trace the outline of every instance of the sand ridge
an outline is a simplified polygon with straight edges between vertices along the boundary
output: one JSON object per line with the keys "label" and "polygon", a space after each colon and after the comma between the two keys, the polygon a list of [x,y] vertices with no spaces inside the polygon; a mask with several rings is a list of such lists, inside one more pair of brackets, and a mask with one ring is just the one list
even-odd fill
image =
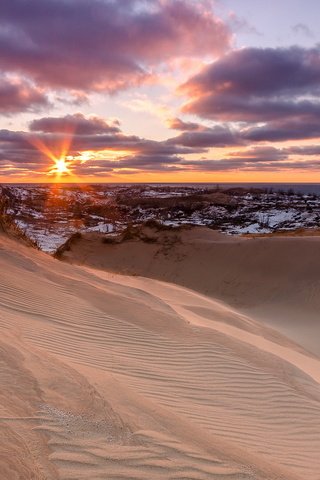
{"label": "sand ridge", "polygon": [[144,227],[139,239],[134,238],[119,244],[103,243],[103,235],[87,234],[70,246],[71,250],[64,253],[62,258],[69,262],[123,274],[136,275],[157,279],[187,287],[213,298],[218,299],[280,331],[297,343],[301,344],[311,352],[320,355],[320,344],[318,340],[320,333],[319,311],[320,307],[320,237],[283,237],[279,236],[264,238],[230,237],[204,227],[160,231]]}
{"label": "sand ridge", "polygon": [[215,479],[224,480],[319,479],[320,411],[319,360],[278,333],[223,303],[183,287],[143,278],[127,277],[63,263],[0,236],[0,315],[1,335],[0,444],[1,472],[5,472],[5,478],[66,479],[151,479],[194,480]]}

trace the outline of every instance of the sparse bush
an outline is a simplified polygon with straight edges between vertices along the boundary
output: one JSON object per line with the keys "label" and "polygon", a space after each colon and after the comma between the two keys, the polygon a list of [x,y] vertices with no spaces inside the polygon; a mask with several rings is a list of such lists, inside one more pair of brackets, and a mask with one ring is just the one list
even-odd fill
{"label": "sparse bush", "polygon": [[149,219],[142,225],[149,228],[152,228],[158,231],[172,230],[174,227],[167,225],[164,224],[160,222],[155,219]]}
{"label": "sparse bush", "polygon": [[70,237],[66,242],[57,249],[53,256],[55,257],[53,258],[61,259],[61,258],[66,251],[70,251],[71,248],[73,244],[77,241],[82,238],[82,234],[79,232],[77,232],[70,236]]}
{"label": "sparse bush", "polygon": [[108,244],[112,245],[121,243],[122,238],[121,233],[120,235],[114,236],[106,236],[102,238],[102,243],[104,244]]}

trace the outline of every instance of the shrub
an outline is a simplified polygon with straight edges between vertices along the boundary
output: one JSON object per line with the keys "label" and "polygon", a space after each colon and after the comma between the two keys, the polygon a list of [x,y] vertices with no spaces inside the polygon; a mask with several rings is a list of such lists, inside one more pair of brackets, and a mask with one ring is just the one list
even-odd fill
{"label": "shrub", "polygon": [[82,238],[82,234],[79,232],[75,232],[77,233],[72,234],[68,240],[56,250],[53,256],[54,256],[54,258],[60,259],[66,251],[70,251],[71,248],[73,244],[77,241]]}

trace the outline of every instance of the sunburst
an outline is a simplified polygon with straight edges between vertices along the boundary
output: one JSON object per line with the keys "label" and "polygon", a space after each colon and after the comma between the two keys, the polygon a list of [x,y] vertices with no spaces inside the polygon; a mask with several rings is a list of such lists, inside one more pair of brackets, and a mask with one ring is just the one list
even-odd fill
{"label": "sunburst", "polygon": [[48,169],[47,175],[55,175],[58,179],[63,176],[70,176],[74,174],[71,170],[72,162],[69,158],[73,158],[68,156],[69,151],[72,140],[72,132],[67,132],[62,141],[59,148],[60,152],[58,155],[53,151],[39,138],[33,136],[29,138],[30,143],[40,151],[44,155],[54,163]]}
{"label": "sunburst", "polygon": [[71,163],[65,159],[67,158],[61,158],[53,160],[55,164],[53,167],[49,172],[50,174],[54,174],[55,172],[58,176],[67,175],[71,175],[71,172],[69,168],[70,164]]}

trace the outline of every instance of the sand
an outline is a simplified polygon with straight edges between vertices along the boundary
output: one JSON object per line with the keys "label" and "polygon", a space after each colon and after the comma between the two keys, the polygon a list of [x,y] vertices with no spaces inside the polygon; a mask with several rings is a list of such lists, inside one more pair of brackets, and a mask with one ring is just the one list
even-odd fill
{"label": "sand", "polygon": [[206,228],[199,227],[180,231],[163,231],[159,232],[149,229],[142,231],[147,241],[133,240],[116,245],[103,244],[99,235],[95,234],[84,235],[81,240],[76,241],[69,252],[64,253],[63,258],[69,262],[86,265],[105,270],[148,277],[185,286],[213,298],[225,302],[243,313],[258,319],[275,328],[311,352],[320,355],[320,236],[251,238],[227,236]]}
{"label": "sand", "polygon": [[122,275],[63,263],[0,235],[0,323],[1,327],[0,428],[0,479],[181,480],[307,480],[318,480],[320,468],[320,360],[281,334],[221,301],[182,286],[157,280]]}

